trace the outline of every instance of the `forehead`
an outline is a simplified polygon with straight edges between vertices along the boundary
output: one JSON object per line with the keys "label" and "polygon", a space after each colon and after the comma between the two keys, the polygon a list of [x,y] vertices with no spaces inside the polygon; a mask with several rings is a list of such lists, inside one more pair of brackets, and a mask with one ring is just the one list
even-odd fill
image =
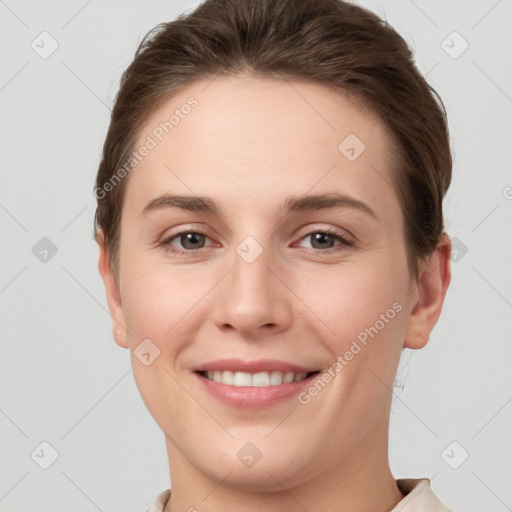
{"label": "forehead", "polygon": [[259,200],[262,194],[269,198],[286,191],[306,192],[314,187],[314,193],[343,189],[342,192],[365,198],[371,203],[380,203],[388,195],[396,197],[391,182],[391,172],[394,165],[394,142],[378,115],[354,99],[318,84],[280,79],[240,76],[214,78],[193,83],[163,102],[149,117],[139,131],[135,149],[147,145],[152,147],[140,161],[131,175],[126,193],[141,201],[153,195],[171,190],[181,193],[207,195],[212,191],[240,204],[250,199]]}

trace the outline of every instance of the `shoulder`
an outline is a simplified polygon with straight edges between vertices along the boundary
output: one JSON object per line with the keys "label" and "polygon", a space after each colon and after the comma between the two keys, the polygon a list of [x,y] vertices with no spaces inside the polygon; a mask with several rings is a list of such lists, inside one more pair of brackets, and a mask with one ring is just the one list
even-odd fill
{"label": "shoulder", "polygon": [[151,504],[148,508],[146,508],[144,512],[164,512],[165,507],[170,497],[171,489],[166,489],[159,494]]}
{"label": "shoulder", "polygon": [[[443,505],[435,495],[432,490],[430,484],[430,480],[426,478],[420,479],[400,479],[396,480],[397,486],[405,496],[390,512],[451,512],[448,508]],[[164,512],[165,507],[170,497],[171,489],[166,489],[159,494],[148,508],[143,512]]]}
{"label": "shoulder", "polygon": [[397,486],[405,496],[390,512],[451,512],[448,508],[443,505],[432,491],[429,478],[414,479],[409,478],[407,479],[400,479],[396,480]]}

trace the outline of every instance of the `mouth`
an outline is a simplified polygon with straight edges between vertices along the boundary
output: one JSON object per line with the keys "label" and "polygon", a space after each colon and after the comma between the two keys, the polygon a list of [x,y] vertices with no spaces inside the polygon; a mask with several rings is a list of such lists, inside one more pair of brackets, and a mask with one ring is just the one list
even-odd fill
{"label": "mouth", "polygon": [[201,388],[210,396],[224,404],[239,409],[247,408],[251,409],[271,407],[284,401],[292,399],[309,386],[321,371],[303,366],[276,360],[245,361],[240,359],[225,359],[204,364],[193,369],[192,373],[198,381]]}
{"label": "mouth", "polygon": [[321,371],[298,372],[274,370],[266,371],[259,369],[253,372],[230,370],[197,370],[192,373],[208,396],[231,408],[251,410],[269,408],[289,400],[296,399],[300,392],[312,385],[314,380]]}
{"label": "mouth", "polygon": [[260,388],[278,386],[285,384],[302,381],[310,378],[321,372],[318,371],[305,372],[261,371],[253,373],[242,371],[220,370],[214,371],[200,371],[194,372],[202,377],[214,382],[230,386],[239,387],[258,387]]}

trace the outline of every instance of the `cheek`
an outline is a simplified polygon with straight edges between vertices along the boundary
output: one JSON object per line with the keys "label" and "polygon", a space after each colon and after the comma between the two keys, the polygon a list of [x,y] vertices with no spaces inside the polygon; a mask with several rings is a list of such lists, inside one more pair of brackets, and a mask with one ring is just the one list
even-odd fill
{"label": "cheek", "polygon": [[135,266],[122,291],[123,307],[125,318],[132,343],[137,343],[140,339],[149,338],[153,340],[164,350],[175,345],[176,341],[183,339],[183,332],[190,331],[197,316],[197,310],[196,306],[209,291],[206,280],[198,278],[197,274],[193,276],[190,271],[184,272],[168,269],[162,266],[145,272]]}
{"label": "cheek", "polygon": [[391,325],[396,330],[399,324],[403,323],[403,314],[399,314],[403,308],[404,287],[403,276],[395,272],[392,265],[387,265],[383,257],[380,265],[362,268],[341,269],[335,273],[330,269],[326,270],[325,275],[320,275],[304,284],[302,295],[306,297],[305,302],[318,318],[332,338],[338,340],[339,346],[335,347],[342,350],[347,342],[358,337],[362,333],[361,339],[364,338],[365,329],[377,325],[377,330],[391,332]]}
{"label": "cheek", "polygon": [[121,294],[126,325],[129,332],[130,346],[135,345],[145,338],[153,339],[164,350],[163,340],[171,337],[175,338],[174,333],[193,310],[193,305],[208,291],[204,279],[198,279],[198,268],[193,266],[165,264],[165,259],[159,258],[156,262],[152,250],[141,246],[134,233],[126,229],[130,222],[126,222],[122,227],[122,234],[120,247],[121,259]]}
{"label": "cheek", "polygon": [[[328,371],[323,373],[326,379],[332,378],[327,385],[330,390],[313,406],[315,413],[324,417],[320,405],[327,402],[332,411],[342,408],[371,425],[389,398],[389,390],[392,386],[401,352],[406,322],[405,295],[406,281],[403,269],[397,261],[395,266],[392,259],[381,255],[377,259],[381,264],[372,264],[365,268],[353,269],[326,276],[323,287],[311,287],[308,294],[308,303],[312,311],[319,312],[320,321],[330,329],[321,328],[326,333],[321,340],[330,353],[331,361]],[[324,418],[327,423],[332,419]]]}
{"label": "cheek", "polygon": [[[181,360],[179,355],[194,341],[200,314],[197,305],[201,298],[207,291],[204,281],[197,283],[193,286],[187,285],[188,278],[175,271],[171,273],[162,266],[145,272],[140,261],[131,266],[124,283],[122,295],[126,326],[129,333],[129,342],[134,378],[142,398],[157,423],[178,438],[186,437],[186,425],[200,415],[200,411],[193,409],[194,403],[177,380],[181,378],[179,365]],[[148,339],[152,362],[146,366],[140,357],[144,343],[148,346]]]}
{"label": "cheek", "polygon": [[[373,339],[377,329],[378,339],[390,337],[398,339],[397,333],[402,331],[404,313],[399,315],[397,303],[401,306],[404,296],[405,284],[403,266],[394,255],[379,253],[361,265],[341,266],[337,269],[328,265],[298,269],[282,268],[283,278],[293,292],[276,300],[288,301],[287,306],[298,315],[297,325],[304,321],[306,327],[317,341],[325,344],[334,357],[349,349],[352,341],[356,339],[362,342]],[[126,326],[130,334],[130,347],[135,347],[146,338],[153,340],[170,357],[193,339],[193,335],[208,318],[216,303],[218,289],[214,285],[224,273],[206,265],[184,264],[180,265],[160,263],[152,265],[140,254],[126,247],[122,276],[122,295]],[[223,302],[228,296],[222,295]],[[290,325],[293,331],[297,326]]]}

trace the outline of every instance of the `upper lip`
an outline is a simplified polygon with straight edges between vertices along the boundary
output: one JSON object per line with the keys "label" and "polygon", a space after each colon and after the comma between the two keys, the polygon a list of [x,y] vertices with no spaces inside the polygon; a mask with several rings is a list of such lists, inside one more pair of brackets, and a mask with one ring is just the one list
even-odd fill
{"label": "upper lip", "polygon": [[247,361],[240,359],[231,358],[229,359],[222,359],[208,362],[197,366],[193,371],[231,371],[235,372],[237,371],[251,373],[255,373],[267,371],[275,371],[299,373],[308,373],[318,371],[318,368],[312,368],[288,362],[272,359],[262,359],[251,361]]}

